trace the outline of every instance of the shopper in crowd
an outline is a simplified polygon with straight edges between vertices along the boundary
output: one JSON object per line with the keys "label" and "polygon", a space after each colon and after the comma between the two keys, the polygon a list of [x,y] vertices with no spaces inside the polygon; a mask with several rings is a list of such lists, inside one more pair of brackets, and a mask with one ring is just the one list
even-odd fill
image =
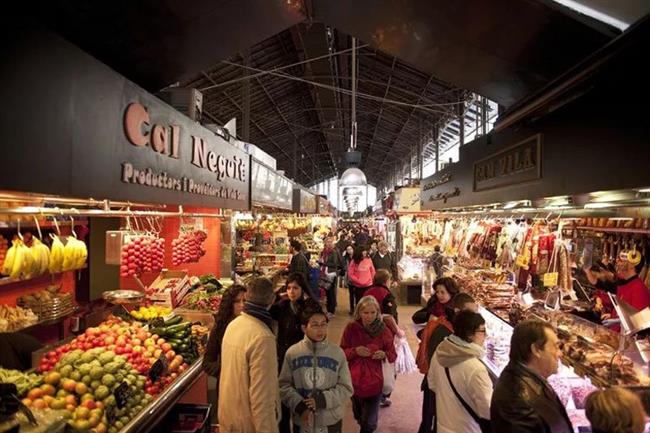
{"label": "shopper in crowd", "polygon": [[369,254],[371,258],[377,253],[378,249],[377,243],[374,239],[370,238],[370,241]]}
{"label": "shopper in crowd", "polygon": [[355,236],[355,245],[358,246],[365,246],[367,247],[370,242],[370,238],[368,234],[368,232],[366,228],[359,230],[357,234]]}
{"label": "shopper in crowd", "polygon": [[[347,403],[353,394],[352,382],[345,353],[339,346],[327,341],[327,325],[328,319],[320,304],[312,300],[307,300],[301,315],[301,325],[305,336],[303,340],[290,347],[285,356],[279,380],[281,397],[284,405],[290,408],[290,412],[294,415],[294,433],[302,431],[336,433],[342,432],[342,421]],[[320,379],[316,381],[311,380],[314,376]]]}
{"label": "shopper in crowd", "polygon": [[354,312],[355,306],[355,290],[353,285],[349,281],[349,272],[348,272],[351,261],[352,262],[354,254],[354,248],[350,243],[346,248],[343,254],[345,286],[347,287],[349,294],[349,313],[351,316]]}
{"label": "shopper in crowd", "polygon": [[351,245],[350,241],[347,238],[347,233],[346,231],[342,231],[338,233],[338,239],[336,243],[336,248],[341,255],[343,255],[348,245]]}
{"label": "shopper in crowd", "polygon": [[330,318],[335,314],[337,303],[337,284],[338,274],[342,272],[344,264],[341,256],[338,251],[334,246],[333,238],[329,237],[325,239],[324,248],[319,257],[320,273],[319,281],[325,286],[327,302],[327,310]]}
{"label": "shopper in crowd", "polygon": [[428,265],[433,269],[437,278],[442,278],[444,273],[443,268],[446,261],[444,255],[442,254],[440,245],[435,245],[433,254],[429,257],[428,261]]}
{"label": "shopper in crowd", "polygon": [[396,353],[393,340],[393,335],[381,319],[380,307],[375,298],[371,296],[365,296],[359,300],[355,310],[354,320],[347,325],[343,333],[341,344],[349,364],[354,390],[354,394],[352,398],[354,416],[360,426],[360,433],[373,433],[377,427],[379,407],[382,394],[383,382],[382,361],[395,362],[396,358]]}
{"label": "shopper in crowd", "polygon": [[[278,364],[281,368],[286,353],[289,348],[303,339],[304,335],[301,324],[301,315],[305,305],[305,299],[309,294],[307,283],[301,274],[295,273],[289,275],[286,284],[286,299],[284,296],[275,303],[270,309],[270,315],[277,323],[277,348]],[[291,433],[291,427],[290,421],[291,417],[289,408],[283,404],[282,407],[282,417],[280,421],[279,428],[280,433]]]}
{"label": "shopper in crowd", "polygon": [[427,377],[429,387],[436,395],[436,424],[438,433],[452,433],[461,431],[465,433],[482,433],[490,430],[490,404],[493,388],[487,368],[481,360],[485,354],[484,346],[486,334],[485,321],[480,314],[470,311],[462,311],[455,316],[453,323],[454,333],[440,343],[433,356]]}
{"label": "shopper in crowd", "polygon": [[380,306],[381,313],[392,316],[398,322],[397,304],[396,300],[389,288],[391,283],[391,275],[389,271],[385,269],[378,269],[374,275],[373,280],[373,285],[370,289],[366,290],[363,296],[373,296],[377,301]]}
{"label": "shopper in crowd", "polygon": [[289,252],[292,256],[288,270],[289,274],[297,273],[302,275],[308,284],[309,294],[312,298],[317,299],[319,298],[315,292],[309,284],[310,280],[310,267],[308,259],[303,252],[303,245],[297,240],[295,239],[290,241]]}
{"label": "shopper in crowd", "polygon": [[355,302],[357,302],[362,298],[365,291],[372,286],[375,270],[372,261],[368,255],[367,247],[363,246],[356,246],[354,252],[353,259],[348,268],[348,280],[351,285],[354,286]]}
{"label": "shopper in crowd", "polygon": [[397,262],[395,256],[389,249],[388,243],[384,241],[380,241],[378,244],[378,250],[375,254],[371,256],[375,270],[384,269],[388,270],[390,272],[392,280],[394,282],[398,281],[398,277]]}
{"label": "shopper in crowd", "polygon": [[[244,305],[244,299],[246,287],[242,285],[236,284],[226,290],[222,297],[218,312],[215,316],[215,323],[209,335],[202,366],[205,372],[216,379],[216,390],[219,391],[219,382],[221,367],[221,353],[222,341],[227,327],[229,323],[242,313]],[[218,393],[217,399],[213,405],[218,408]]]}
{"label": "shopper in crowd", "polygon": [[416,358],[416,362],[420,371],[424,376],[421,387],[423,393],[422,418],[418,433],[436,433],[436,395],[428,385],[427,378],[431,362],[436,349],[443,340],[452,334],[454,317],[462,311],[467,311],[476,312],[478,308],[476,303],[473,297],[466,293],[458,293],[453,298],[451,304],[451,308],[447,308],[444,316],[436,320],[429,320],[422,333],[422,337]]}
{"label": "shopper in crowd", "polygon": [[278,376],[274,373],[278,371],[276,341],[275,336],[272,331],[272,320],[269,310],[275,298],[272,281],[265,278],[256,278],[251,283],[246,292],[243,312],[228,325],[222,343],[218,415],[220,433],[277,433],[280,414],[280,406]]}
{"label": "shopper in crowd", "polygon": [[[386,325],[391,331],[393,335],[404,336],[403,331],[400,330],[397,325],[398,316],[397,311],[397,303],[395,298],[389,289],[391,282],[391,275],[389,271],[385,269],[380,269],[375,274],[373,280],[373,286],[364,293],[364,296],[373,296],[379,304],[383,319]],[[380,404],[381,407],[386,407],[391,405],[390,394],[383,394]]]}
{"label": "shopper in crowd", "polygon": [[496,433],[572,433],[573,429],[565,408],[552,388],[547,381],[548,377],[557,372],[560,355],[559,340],[553,327],[544,321],[527,320],[520,323],[514,328],[510,346],[510,361],[498,379],[491,402],[492,431]]}
{"label": "shopper in crowd", "polygon": [[459,288],[455,280],[450,277],[437,278],[433,285],[434,289],[434,295],[430,297],[425,307],[415,312],[412,317],[412,321],[417,324],[425,323],[433,318],[439,318],[444,316],[446,309],[450,307],[452,298],[459,292]]}
{"label": "shopper in crowd", "polygon": [[588,396],[586,402],[586,415],[590,422],[593,433],[642,433],[645,431],[646,415],[640,398],[633,392],[620,387],[612,387],[601,390],[597,390]]}

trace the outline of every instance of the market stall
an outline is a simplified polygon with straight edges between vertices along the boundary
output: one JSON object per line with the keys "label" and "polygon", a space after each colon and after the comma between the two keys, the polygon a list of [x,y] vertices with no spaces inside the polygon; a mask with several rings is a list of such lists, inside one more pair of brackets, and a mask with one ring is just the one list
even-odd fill
{"label": "market stall", "polygon": [[[227,142],[61,39],[38,33],[14,36],[15,68],[5,75],[7,82],[2,94],[19,109],[21,89],[29,85],[19,71],[50,68],[52,74],[38,82],[50,99],[30,108],[30,120],[2,116],[13,125],[1,128],[3,142],[11,142],[3,160],[11,169],[0,172],[3,226],[0,230],[0,248],[2,260],[2,308],[7,332],[19,341],[27,327],[44,348],[32,352],[34,370],[2,369],[2,381],[16,385],[15,394],[40,422],[40,428],[56,430],[58,424],[82,432],[145,432],[153,429],[180,400],[203,406],[203,423],[209,422],[205,374],[201,370],[203,347],[223,290],[233,281],[221,278],[220,220],[229,212],[250,210],[250,157]],[[30,431],[29,421],[21,415],[8,419],[5,427],[21,424],[21,431]],[[49,332],[46,326],[54,320],[62,323],[58,333]],[[48,132],[47,140],[33,134],[36,129]],[[56,53],[56,61],[39,52]],[[84,80],[76,76],[79,69],[85,71]],[[39,156],[26,159],[25,151]],[[3,134],[13,130],[10,140]],[[41,128],[32,128],[35,119]]]}
{"label": "market stall", "polygon": [[[509,345],[513,327],[521,320],[532,318],[547,321],[556,327],[562,346],[562,368],[549,381],[567,408],[575,428],[588,425],[584,413],[584,401],[587,394],[597,387],[617,385],[631,388],[640,393],[650,393],[648,321],[646,317],[650,311],[620,310],[610,305],[600,305],[596,297],[597,289],[586,280],[580,270],[598,262],[613,261],[623,249],[638,249],[644,253],[644,263],[640,263],[640,278],[646,281],[649,265],[647,260],[647,219],[620,216],[580,218],[536,218],[532,217],[478,217],[446,215],[437,222],[442,225],[441,247],[452,263],[446,275],[456,279],[461,290],[469,293],[481,304],[481,313],[486,321],[487,334],[485,363],[496,378],[509,361]],[[622,323],[620,333],[600,324],[600,314],[612,313],[628,317],[628,324]],[[623,213],[636,213],[643,210],[625,209]],[[424,293],[425,300],[434,295],[431,290]],[[613,233],[621,237],[610,239]]]}

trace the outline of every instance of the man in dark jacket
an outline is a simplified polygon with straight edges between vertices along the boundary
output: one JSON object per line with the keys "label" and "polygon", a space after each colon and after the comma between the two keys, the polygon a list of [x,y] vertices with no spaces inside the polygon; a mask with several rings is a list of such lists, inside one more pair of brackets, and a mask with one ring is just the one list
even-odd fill
{"label": "man in dark jacket", "polygon": [[309,284],[310,280],[310,268],[308,260],[302,251],[302,244],[297,240],[295,239],[290,242],[289,253],[292,254],[292,258],[290,262],[288,270],[289,274],[297,273],[302,275],[309,286],[310,293],[309,295],[314,299],[318,300],[318,296],[316,296],[314,288]]}
{"label": "man in dark jacket", "polygon": [[545,378],[557,372],[561,351],[558,345],[558,338],[553,327],[544,321],[528,320],[516,325],[511,340],[510,361],[499,378],[492,397],[491,406],[491,415],[492,431],[502,433],[572,433],[573,429],[565,408]]}
{"label": "man in dark jacket", "polygon": [[[427,369],[424,373],[424,378],[420,388],[423,392],[422,418],[418,433],[436,433],[436,421],[434,418],[436,414],[436,395],[429,387],[427,381],[428,368],[434,353],[439,344],[447,337],[453,333],[452,328],[443,325],[439,325],[430,333],[426,333],[427,341],[422,341],[420,350],[426,350]],[[447,309],[446,319],[446,323],[450,324],[458,313],[462,311],[468,311],[477,312],[477,305],[473,297],[466,293],[457,293],[452,300],[452,309]],[[430,323],[428,326],[434,325]]]}
{"label": "man in dark jacket", "polygon": [[388,270],[391,274],[392,279],[394,282],[398,281],[397,265],[394,254],[389,251],[389,247],[387,242],[381,241],[378,245],[378,251],[371,256],[371,257],[375,270],[384,269]]}

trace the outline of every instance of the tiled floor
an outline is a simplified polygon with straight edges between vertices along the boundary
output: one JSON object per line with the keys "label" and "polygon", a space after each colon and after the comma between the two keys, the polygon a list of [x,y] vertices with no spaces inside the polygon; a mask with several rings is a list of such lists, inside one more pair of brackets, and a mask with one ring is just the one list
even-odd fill
{"label": "tiled floor", "polygon": [[[423,376],[417,372],[413,374],[398,376],[395,389],[391,398],[393,404],[389,407],[381,408],[377,433],[417,433],[421,417],[422,394],[420,390],[420,386]],[[348,314],[348,295],[347,290],[339,290],[337,314],[330,322],[328,333],[328,339],[333,342],[339,343],[344,329],[351,318]],[[407,332],[407,337],[414,356],[417,351],[418,342],[412,326],[411,315],[420,307],[414,306],[400,306],[398,310],[401,328]],[[350,403],[346,412],[343,427],[343,433],[355,433],[359,431],[358,425],[354,419]]]}

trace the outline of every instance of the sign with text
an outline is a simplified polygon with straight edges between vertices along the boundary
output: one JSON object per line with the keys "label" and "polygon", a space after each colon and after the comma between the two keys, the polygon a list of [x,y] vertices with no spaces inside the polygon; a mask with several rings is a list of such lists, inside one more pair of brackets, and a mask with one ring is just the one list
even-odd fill
{"label": "sign with text", "polygon": [[420,188],[414,188],[404,187],[406,188],[401,188],[395,191],[395,202],[394,209],[398,212],[420,212],[421,208],[420,203]]}
{"label": "sign with text", "polygon": [[251,197],[254,205],[287,210],[291,211],[293,207],[293,182],[258,161],[253,160],[251,164]]}
{"label": "sign with text", "polygon": [[[155,165],[141,165],[126,161],[121,163],[122,169],[121,179],[123,183],[167,190],[185,194],[204,196],[207,200],[240,202],[244,205],[236,208],[245,208],[248,200],[248,181],[250,166],[250,157],[227,143],[220,137],[207,130],[202,134],[194,133],[185,133],[180,121],[178,124],[169,123],[166,119],[156,119],[155,112],[150,112],[149,108],[137,102],[131,102],[125,109],[123,120],[124,134],[129,143],[141,152],[150,152],[149,155],[158,155],[177,161],[180,165],[178,173],[169,173]],[[188,157],[185,161],[181,161],[181,147],[188,149],[185,153]]]}
{"label": "sign with text", "polygon": [[[16,63],[10,68],[1,68],[7,84],[0,93],[16,110],[6,110],[0,118],[0,141],[7,144],[3,146],[3,163],[9,167],[0,173],[0,183],[5,190],[52,194],[68,197],[88,198],[246,210],[250,209],[250,156],[217,135],[74,46],[54,35],[14,40],[9,51],[16,54]],[[51,72],[39,82],[38,88],[30,88],[24,72],[45,69]],[[34,104],[26,111],[27,94],[46,94],[41,104]]]}
{"label": "sign with text", "polygon": [[500,151],[495,154],[474,163],[473,173],[474,177],[474,191],[480,191],[514,185],[536,180],[542,178],[542,147],[541,134],[537,134],[519,143]]}

